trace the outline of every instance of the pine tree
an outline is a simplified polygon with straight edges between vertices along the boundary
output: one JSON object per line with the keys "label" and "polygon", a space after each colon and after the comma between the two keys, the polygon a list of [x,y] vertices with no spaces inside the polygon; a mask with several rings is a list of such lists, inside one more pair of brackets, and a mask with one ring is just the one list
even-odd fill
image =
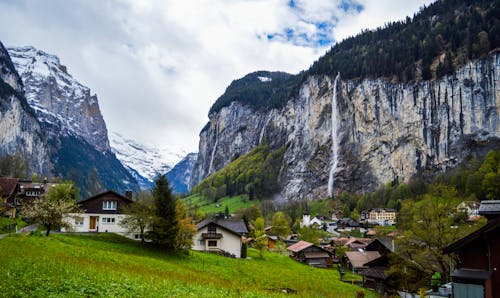
{"label": "pine tree", "polygon": [[176,248],[176,241],[179,230],[179,223],[176,214],[176,200],[172,193],[166,178],[163,175],[156,178],[155,185],[152,191],[156,209],[155,217],[150,235],[151,240],[156,244],[166,249],[171,250]]}

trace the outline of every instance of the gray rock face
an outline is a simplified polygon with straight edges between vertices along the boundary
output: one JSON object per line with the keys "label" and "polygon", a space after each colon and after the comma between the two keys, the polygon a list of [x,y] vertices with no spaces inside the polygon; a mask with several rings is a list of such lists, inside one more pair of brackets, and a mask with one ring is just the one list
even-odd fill
{"label": "gray rock face", "polygon": [[37,120],[33,112],[27,103],[24,94],[22,81],[15,70],[13,65],[7,52],[0,42],[0,130],[0,156],[11,154],[19,153],[28,161],[30,169],[35,172],[43,174],[48,174],[52,169],[52,165],[49,160],[46,141],[43,136],[40,124]]}
{"label": "gray rock face", "polygon": [[107,135],[107,129],[98,104],[97,96],[90,93],[90,89],[76,81],[67,71],[65,66],[61,64],[58,57],[28,46],[22,47],[8,48],[12,61],[24,84],[26,97],[30,105],[35,112],[38,119],[48,128],[47,132],[53,135],[70,135],[80,137],[100,151],[111,151]]}
{"label": "gray rock face", "polygon": [[[496,53],[487,59],[470,62],[451,76],[446,76],[436,80],[410,84],[391,84],[385,80],[339,81],[336,105],[338,129],[334,136],[339,139],[338,162],[334,175],[334,195],[342,191],[359,192],[371,191],[380,185],[394,180],[406,181],[416,174],[426,171],[442,171],[459,163],[470,153],[480,147],[496,146],[500,138],[500,54]],[[296,97],[290,99],[285,107],[260,113],[235,101],[215,114],[209,115],[210,121],[201,132],[198,158],[193,170],[192,186],[198,183],[209,174],[223,167],[236,157],[245,153],[258,144],[261,139],[268,140],[272,148],[287,146],[280,179],[282,188],[281,195],[289,199],[317,198],[326,196],[329,172],[333,164],[332,155],[332,103],[334,77],[308,77]]]}

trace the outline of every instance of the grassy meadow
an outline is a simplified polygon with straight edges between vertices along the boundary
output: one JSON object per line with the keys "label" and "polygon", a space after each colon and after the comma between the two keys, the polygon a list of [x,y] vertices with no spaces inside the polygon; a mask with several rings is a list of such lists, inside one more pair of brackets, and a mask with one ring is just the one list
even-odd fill
{"label": "grassy meadow", "polygon": [[250,207],[253,205],[258,205],[261,203],[257,200],[249,201],[247,195],[241,195],[229,197],[225,197],[221,198],[215,203],[210,202],[202,196],[194,195],[183,199],[190,210],[197,210],[201,211],[206,214],[223,213],[227,205],[230,213],[236,213],[238,210]]}
{"label": "grassy meadow", "polygon": [[[206,253],[192,251],[188,254],[176,253],[168,253],[152,248],[144,248],[137,242],[112,234],[77,235],[55,234],[49,237],[22,235],[13,235],[0,240],[0,297],[86,297],[90,296],[113,297],[280,297],[284,296],[303,297],[356,297],[356,292],[363,289],[354,285],[339,281],[339,271],[313,268],[296,262],[285,256],[267,252],[262,260],[256,251],[249,249],[250,259],[232,259]],[[297,291],[293,294],[283,294],[280,290],[284,288],[290,288]],[[373,293],[367,292],[365,297],[376,297]]]}

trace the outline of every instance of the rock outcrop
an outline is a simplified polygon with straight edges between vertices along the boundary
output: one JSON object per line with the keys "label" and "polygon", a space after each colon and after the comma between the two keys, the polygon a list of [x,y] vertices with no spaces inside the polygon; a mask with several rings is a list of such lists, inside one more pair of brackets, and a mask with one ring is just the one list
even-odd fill
{"label": "rock outcrop", "polygon": [[[434,80],[415,83],[393,84],[383,79],[355,81],[339,79],[335,111],[338,128],[333,134],[339,143],[337,166],[333,174],[333,195],[342,191],[359,192],[370,191],[382,184],[393,181],[406,181],[415,175],[427,172],[434,173],[455,166],[472,153],[498,147],[500,138],[500,54],[494,53],[487,58],[470,62],[451,75]],[[280,176],[281,196],[290,199],[326,197],[329,173],[334,163],[332,151],[332,110],[334,78],[327,76],[309,76],[302,83],[298,92],[291,96],[284,107],[265,110],[256,109],[235,101],[209,116],[210,122],[201,130],[198,158],[194,167],[191,184],[195,185],[211,173],[220,169],[238,156],[247,152],[260,142],[268,142],[272,148],[287,147]]]}

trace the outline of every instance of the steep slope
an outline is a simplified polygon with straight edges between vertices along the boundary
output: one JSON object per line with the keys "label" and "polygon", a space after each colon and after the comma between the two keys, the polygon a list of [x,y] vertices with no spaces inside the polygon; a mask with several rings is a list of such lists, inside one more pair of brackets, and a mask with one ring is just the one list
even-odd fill
{"label": "steep slope", "polygon": [[8,48],[15,67],[21,76],[27,100],[41,124],[43,132],[48,141],[51,162],[54,164],[54,174],[67,179],[72,179],[81,189],[81,195],[86,196],[105,189],[113,189],[120,192],[129,189],[134,190],[138,189],[137,183],[111,152],[105,123],[99,108],[97,96],[90,93],[90,89],[77,82],[67,71],[66,67],[60,63],[58,57],[30,47]]}
{"label": "steep slope", "polygon": [[41,127],[32,110],[27,103],[24,95],[23,84],[13,65],[8,53],[0,41],[0,157],[17,153],[21,154],[28,162],[30,169],[34,172],[48,175],[52,169],[52,165],[49,160],[46,141],[43,135]]}
{"label": "steep slope", "polygon": [[[411,176],[435,173],[456,165],[470,154],[483,154],[486,149],[499,147],[500,129],[499,115],[500,111],[500,53],[482,49],[477,59],[454,60],[449,73],[438,71],[438,67],[451,49],[445,48],[443,52],[429,53],[431,76],[427,79],[422,74],[423,61],[411,60],[407,62],[416,79],[411,81],[392,77],[390,71],[379,78],[375,70],[363,67],[378,56],[365,56],[356,45],[377,37],[396,40],[397,34],[406,28],[404,23],[396,23],[374,33],[366,32],[334,47],[308,71],[285,80],[283,88],[290,92],[278,100],[279,106],[256,105],[251,99],[256,87],[240,90],[239,95],[221,105],[216,102],[209,115],[210,121],[200,133],[199,155],[193,171],[192,186],[264,141],[274,150],[286,146],[286,151],[280,173],[281,195],[289,199],[317,198],[337,194],[342,191],[361,192],[373,190],[381,184],[393,181],[407,181]],[[470,31],[489,38],[489,47],[494,47],[499,39],[499,31],[480,33],[482,29],[496,28],[487,17],[498,10],[498,2],[490,1],[467,2],[450,13],[440,9],[457,1],[445,0],[433,5],[405,23],[427,25],[419,33],[429,32],[429,36],[439,36],[446,47],[449,36],[438,33],[451,18],[470,25]],[[455,46],[452,57],[463,57],[469,42],[474,44],[475,38]],[[339,52],[353,54],[353,60],[335,61],[331,59]],[[269,88],[264,93],[277,89],[261,82],[261,88]],[[337,80],[338,70],[349,70],[345,80],[341,71]],[[408,65],[399,65],[405,70]],[[299,82],[294,88],[293,81]],[[331,194],[327,189],[331,184]]]}
{"label": "steep slope", "polygon": [[196,161],[197,157],[197,153],[189,153],[179,162],[170,170],[166,174],[167,179],[169,182],[170,186],[175,194],[184,194],[190,192],[190,181],[192,174],[192,170]]}
{"label": "steep slope", "polygon": [[140,183],[139,183],[142,189],[149,189],[152,185],[154,180],[157,175],[167,173],[178,163],[182,160],[186,153],[182,151],[178,152],[174,152],[165,148],[159,148],[149,145],[141,144],[135,141],[125,137],[120,134],[112,131],[109,136],[112,150],[120,161],[126,166],[129,171]]}

